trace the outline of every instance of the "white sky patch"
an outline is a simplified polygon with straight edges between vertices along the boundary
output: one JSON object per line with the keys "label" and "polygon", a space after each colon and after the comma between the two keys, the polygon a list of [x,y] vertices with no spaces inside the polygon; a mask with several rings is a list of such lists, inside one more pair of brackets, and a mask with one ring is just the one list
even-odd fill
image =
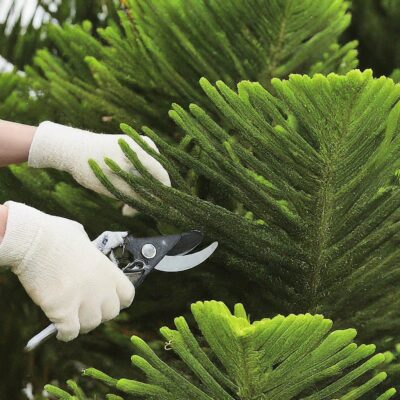
{"label": "white sky patch", "polygon": [[9,10],[13,7],[9,22],[11,26],[22,12],[22,25],[25,26],[29,23],[37,10],[34,20],[34,24],[36,27],[40,26],[44,13],[43,9],[37,6],[37,0],[0,0],[0,22],[3,23],[7,17]]}
{"label": "white sky patch", "polygon": [[0,56],[0,73],[4,72],[8,72],[12,71],[14,67],[11,63],[7,62],[4,58]]}
{"label": "white sky patch", "polygon": [[[39,27],[46,16],[44,10],[40,7],[37,6],[37,0],[0,0],[0,23],[4,23],[10,12],[10,15],[7,24],[10,29],[21,14],[22,18],[21,20],[22,26],[27,26],[33,18],[33,23],[34,27]],[[13,65],[9,63],[0,56],[0,72],[10,71],[13,69]]]}

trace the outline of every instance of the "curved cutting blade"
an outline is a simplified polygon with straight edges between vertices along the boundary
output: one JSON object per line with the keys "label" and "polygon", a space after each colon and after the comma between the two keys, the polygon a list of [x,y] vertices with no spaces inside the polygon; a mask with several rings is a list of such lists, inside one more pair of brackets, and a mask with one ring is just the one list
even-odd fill
{"label": "curved cutting blade", "polygon": [[218,246],[218,242],[215,242],[210,245],[204,249],[198,252],[192,254],[186,255],[169,256],[165,256],[155,267],[155,269],[160,271],[167,272],[179,272],[187,270],[195,267],[202,263],[210,257],[214,252]]}
{"label": "curved cutting blade", "polygon": [[185,255],[196,248],[196,247],[200,245],[203,240],[204,236],[202,232],[197,230],[193,230],[191,231],[182,233],[179,242],[166,254],[169,256]]}

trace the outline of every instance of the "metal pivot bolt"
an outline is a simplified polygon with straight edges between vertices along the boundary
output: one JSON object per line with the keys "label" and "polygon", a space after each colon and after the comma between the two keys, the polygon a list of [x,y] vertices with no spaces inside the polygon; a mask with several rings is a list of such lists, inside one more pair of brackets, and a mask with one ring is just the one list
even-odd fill
{"label": "metal pivot bolt", "polygon": [[154,245],[150,244],[145,244],[142,248],[142,254],[145,258],[150,259],[154,258],[156,256],[157,252],[157,251]]}
{"label": "metal pivot bolt", "polygon": [[[130,235],[121,235],[121,232],[105,232],[102,236],[116,235],[119,239],[111,249],[107,247],[108,240],[106,241],[104,237],[102,243],[96,243],[97,249],[109,256],[110,260],[120,268],[132,283],[136,289],[139,287],[148,274],[155,270],[174,273],[188,270],[197,266],[210,257],[214,252],[219,244],[216,241],[204,249],[195,253],[188,254],[198,246],[203,240],[203,234],[198,231],[191,231],[185,233],[167,236],[140,239]],[[29,341],[26,347],[26,351],[31,351],[44,341],[57,333],[56,325],[52,324],[45,329]],[[170,350],[174,343],[170,342],[166,345],[166,350]]]}

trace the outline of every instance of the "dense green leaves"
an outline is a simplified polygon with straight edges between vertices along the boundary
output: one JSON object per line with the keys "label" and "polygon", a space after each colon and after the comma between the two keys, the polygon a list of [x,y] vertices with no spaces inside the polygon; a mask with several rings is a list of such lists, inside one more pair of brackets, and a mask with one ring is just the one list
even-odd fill
{"label": "dense green leaves", "polygon": [[400,32],[400,27],[398,23],[400,16],[400,3],[396,0],[353,0],[352,5],[353,23],[348,34],[352,37],[357,36],[360,40],[360,61],[362,67],[373,67],[374,71],[377,75],[391,75],[393,70],[400,67],[400,48],[399,44]]}
{"label": "dense green leaves", "polygon": [[34,62],[46,79],[42,80],[30,69],[38,84],[53,100],[54,106],[63,111],[62,120],[96,129],[104,129],[104,121],[108,122],[109,130],[115,129],[120,121],[138,126],[145,122],[153,127],[166,129],[168,125],[167,112],[173,100],[185,104],[191,101],[201,103],[206,99],[196,84],[202,75],[213,81],[221,79],[231,86],[244,79],[257,80],[268,86],[273,76],[285,76],[293,72],[346,72],[357,65],[356,41],[340,47],[336,40],[351,22],[347,11],[348,3],[342,0],[323,0],[316,2],[312,0],[275,0],[266,2],[262,0],[209,1],[187,0],[172,1],[166,0],[143,1],[130,0],[126,10],[119,13],[121,26],[113,25],[97,31],[106,44],[93,38],[93,31],[89,25],[77,26],[51,27],[50,36],[63,57],[57,57],[47,51],[39,52]]}
{"label": "dense green leaves", "polygon": [[[11,63],[18,69],[22,69],[25,64],[31,60],[33,54],[37,48],[45,43],[44,35],[46,30],[45,27],[39,28],[34,23],[36,13],[42,21],[42,16],[38,10],[32,14],[30,21],[27,21],[26,26],[22,27],[22,10],[16,10],[16,3],[14,0],[9,7],[5,21],[0,24],[0,55]],[[2,4],[2,9],[4,10],[4,4]]]}
{"label": "dense green leaves", "polygon": [[[385,361],[384,354],[375,354],[375,345],[358,345],[353,341],[357,332],[353,329],[331,331],[333,322],[318,315],[302,315],[276,316],[251,323],[242,305],[237,303],[233,315],[222,302],[211,301],[192,304],[192,312],[202,335],[201,341],[196,338],[185,319],[181,317],[175,319],[176,329],[162,328],[161,333],[169,346],[179,357],[186,370],[176,370],[161,360],[140,337],[133,337],[132,342],[137,354],[132,357],[132,364],[143,372],[147,379],[147,383],[126,379],[114,379],[95,369],[86,370],[84,375],[93,377],[128,394],[141,398],[163,400],[178,400],[197,399],[201,400],[300,399],[308,400],[339,399],[345,400],[362,398],[386,379],[384,371],[371,377],[371,371]],[[62,399],[74,399],[68,393],[47,385],[46,390]],[[397,392],[392,388],[381,394],[380,400],[391,398]]]}
{"label": "dense green leaves", "polygon": [[[78,188],[72,178],[62,173],[53,170],[51,174],[43,170],[33,170],[24,165],[0,169],[0,202],[11,200],[25,202],[28,198],[31,205],[42,209],[45,198],[45,211],[59,215],[79,218],[93,234],[99,234],[101,229],[106,229],[112,226],[119,229],[123,226],[129,226],[130,221],[123,218],[119,211],[120,207],[108,199],[104,199],[82,188]],[[0,119],[4,119],[34,125],[38,123],[38,114],[45,119],[53,119],[49,111],[43,107],[44,103],[40,102],[24,76],[17,73],[2,73],[0,77]]]}
{"label": "dense green leaves", "polygon": [[[0,35],[0,52],[20,67],[30,61],[37,46],[49,46],[35,55],[35,64],[27,67],[29,82],[19,75],[0,76],[0,117],[35,123],[46,118],[97,131],[116,133],[121,121],[137,129],[143,124],[151,126],[142,130],[156,141],[162,153],[156,156],[169,170],[175,188],[163,188],[148,176],[124,142],[121,146],[143,177],[128,176],[109,159],[107,164],[140,192],[140,199],[120,198],[166,224],[169,229],[204,228],[209,238],[219,240],[222,246],[217,255],[218,267],[207,266],[180,277],[167,277],[147,287],[135,303],[135,327],[162,317],[183,305],[185,301],[218,294],[219,298],[248,301],[253,314],[321,312],[335,320],[338,328],[357,327],[364,339],[389,347],[400,326],[398,315],[398,193],[398,89],[389,79],[373,80],[368,73],[353,72],[345,77],[292,76],[289,81],[269,80],[274,77],[286,78],[290,73],[346,73],[357,65],[356,42],[338,45],[338,39],[349,23],[348,2],[340,0],[228,0],[160,0],[120,2],[118,18],[103,19],[103,1],[76,1],[72,14],[71,2],[63,2],[52,17],[61,22],[78,22],[88,18],[82,25],[43,26],[39,32],[30,24],[24,35],[18,23],[10,35]],[[25,167],[13,167],[1,172],[0,198],[27,201],[43,210],[80,220],[93,235],[103,229],[130,229],[137,234],[149,229],[149,220],[123,220],[116,205],[76,186],[67,175],[29,170]],[[357,17],[365,10],[362,32],[377,58],[390,56],[396,66],[396,20],[398,4],[390,0],[354,2]],[[206,360],[197,353],[194,358],[181,352],[182,358],[196,369],[195,389],[210,396],[201,382],[209,384],[220,395],[238,396],[228,375],[243,383],[241,395],[251,395],[252,386],[245,386],[238,370],[206,363],[217,386],[200,368]],[[136,391],[160,393],[165,389],[149,383],[134,383]],[[139,133],[125,124],[122,130],[140,142]],[[7,299],[15,288],[2,286],[2,297]],[[101,170],[92,165],[105,185],[118,194],[103,177]],[[169,298],[170,281],[180,292]],[[73,383],[75,398],[83,397]],[[9,373],[22,370],[16,363]],[[185,135],[178,146],[170,144],[181,137]],[[244,79],[260,83],[241,82],[235,92],[237,83]],[[28,307],[25,314],[37,320]],[[375,43],[369,34],[380,36]],[[156,291],[157,299],[148,294]],[[172,101],[173,109],[167,117]]]}
{"label": "dense green leaves", "polygon": [[[0,103],[0,117],[35,124],[47,118],[98,132],[119,133],[119,123],[123,122],[138,126],[145,122],[154,128],[163,128],[163,135],[175,136],[175,128],[166,114],[173,100],[183,105],[195,100],[207,108],[208,102],[198,85],[198,80],[202,75],[214,80],[222,78],[232,86],[242,79],[260,80],[268,86],[271,76],[286,75],[291,72],[345,72],[357,65],[355,41],[339,46],[337,39],[350,22],[347,3],[342,0],[324,0],[320,2],[291,0],[275,0],[267,5],[261,0],[223,2],[223,6],[217,1],[172,1],[142,2],[134,0],[119,5],[119,19],[117,18],[113,1],[92,1],[63,2],[54,10],[45,2],[38,2],[38,8],[44,8],[53,22],[43,25],[37,33],[31,22],[22,35],[19,19],[11,34],[2,37],[5,46],[18,53],[14,55],[3,54],[19,66],[29,61],[32,55],[25,47],[32,52],[38,46],[48,46],[35,54],[35,67],[27,65],[29,80],[24,79],[25,95],[19,96],[14,92],[4,103]],[[86,209],[79,209],[79,205],[98,203],[98,208],[106,209],[105,203],[97,197],[71,186],[71,182],[57,185],[60,176],[50,172],[47,178],[43,172],[39,181],[26,170],[19,169],[11,172],[19,175],[15,185],[28,185],[24,192],[36,192],[41,198],[50,194],[64,214],[80,220],[90,230],[97,233],[100,228],[96,218],[91,218]],[[25,98],[34,93],[35,101],[27,102]],[[106,217],[113,221],[120,220],[119,215]],[[29,39],[32,35],[40,36],[40,42]],[[71,25],[85,18],[89,19],[80,25]],[[189,187],[190,183],[181,180],[181,185]],[[55,208],[51,207],[43,210],[54,213]],[[42,186],[42,179],[53,184]],[[17,46],[13,42],[13,35],[18,39]],[[205,39],[207,32],[215,33]],[[7,21],[2,27],[6,32]],[[20,52],[24,57],[19,59]]]}
{"label": "dense green leaves", "polygon": [[[120,121],[136,126],[145,122],[165,136],[176,137],[176,127],[166,115],[173,100],[183,105],[195,100],[206,108],[213,108],[197,82],[202,75],[214,80],[222,78],[233,87],[241,79],[261,79],[266,86],[273,74],[285,75],[292,72],[345,72],[357,64],[355,43],[351,42],[341,47],[337,43],[339,35],[349,24],[348,3],[341,0],[305,1],[282,0],[265,3],[259,0],[244,1],[228,0],[223,5],[217,1],[177,1],[164,0],[155,2],[130,1],[127,6],[120,7],[120,25],[111,20],[108,27],[99,31],[100,39],[96,36],[96,24],[49,26],[52,43],[48,50],[40,50],[35,57],[35,67],[28,67],[27,72],[39,98],[41,109],[51,113],[51,119],[99,132],[118,133]],[[47,200],[39,206],[42,210],[79,220],[93,234],[122,225],[136,233],[155,234],[154,223],[123,220],[119,214],[120,210],[97,196],[77,187],[65,176],[55,175],[53,171],[34,175],[24,168],[14,168],[10,173],[18,178],[14,182],[14,186],[23,185],[27,191]],[[237,298],[237,294],[230,294],[231,287],[236,288],[237,276],[230,274],[231,281],[226,285],[222,267],[219,272],[208,270],[206,279],[202,276],[204,269],[191,273],[192,285],[182,284],[175,299],[162,307],[140,308],[154,313],[179,312],[183,308],[181,298],[195,300],[200,296],[209,296],[217,290],[222,299]],[[193,170],[181,177],[179,170],[173,172],[173,158],[167,153],[162,153],[163,162],[168,164],[176,188],[181,188],[187,193],[198,192],[207,193],[209,186],[203,186]],[[179,210],[171,220],[172,208],[158,201],[147,201],[146,210],[160,222],[168,218],[169,225],[176,226],[183,217]],[[250,237],[258,241],[257,233],[246,233],[250,230],[239,223],[243,238]],[[225,188],[218,183],[217,194],[211,186],[209,196],[219,198],[218,190]],[[241,271],[254,263],[243,256]],[[244,300],[249,304],[260,304],[258,298]],[[60,21],[68,20],[66,13],[55,17]],[[202,220],[205,210],[199,208],[197,218]],[[182,144],[180,153],[193,150],[190,143],[186,150]],[[262,291],[266,280],[260,280],[257,287]],[[234,255],[226,251],[224,255],[231,260]],[[264,262],[261,255],[256,269]],[[252,218],[250,211],[246,217]],[[234,206],[241,207],[236,201]]]}
{"label": "dense green leaves", "polygon": [[35,123],[35,113],[39,112],[35,97],[30,92],[30,87],[25,78],[15,73],[2,73],[0,76],[0,118],[12,120],[18,120],[24,123]]}
{"label": "dense green leaves", "polygon": [[[7,60],[18,69],[22,70],[24,66],[32,63],[32,59],[38,48],[46,47],[54,51],[55,49],[51,41],[48,40],[48,29],[51,24],[58,23],[77,23],[85,20],[89,20],[97,27],[105,25],[107,18],[111,19],[116,17],[115,5],[113,0],[85,0],[53,2],[45,0],[38,0],[35,5],[35,9],[32,13],[29,20],[23,20],[23,15],[24,9],[18,1],[12,0],[7,10],[7,14],[4,22],[0,23],[0,55]],[[2,8],[6,6],[2,3]]]}
{"label": "dense green leaves", "polygon": [[[155,181],[127,174],[111,161],[107,165],[141,193],[141,199],[126,199],[112,187],[98,168],[93,168],[109,189],[122,199],[149,214],[181,227],[203,227],[211,239],[221,241],[220,257],[225,258],[231,268],[237,268],[249,278],[263,283],[265,291],[260,294],[272,309],[281,312],[322,312],[344,326],[363,327],[363,335],[369,339],[396,332],[399,328],[397,287],[400,279],[397,265],[399,258],[398,242],[399,194],[400,87],[387,78],[373,79],[371,71],[353,71],[344,76],[334,75],[313,77],[293,75],[287,80],[273,79],[274,96],[258,83],[240,82],[237,93],[220,81],[214,86],[203,78],[200,83],[219,117],[214,119],[200,107],[191,104],[188,111],[175,104],[170,115],[187,135],[180,146],[170,145],[147,128],[142,131],[155,140],[164,156],[175,162],[174,170],[165,164],[175,176],[179,171],[182,179],[194,174],[207,180],[215,190],[209,190],[204,197],[201,192],[189,192],[175,180],[173,189],[165,187]],[[123,130],[140,144],[138,134],[126,125]],[[182,149],[182,144],[195,146],[199,150],[191,155]]]}

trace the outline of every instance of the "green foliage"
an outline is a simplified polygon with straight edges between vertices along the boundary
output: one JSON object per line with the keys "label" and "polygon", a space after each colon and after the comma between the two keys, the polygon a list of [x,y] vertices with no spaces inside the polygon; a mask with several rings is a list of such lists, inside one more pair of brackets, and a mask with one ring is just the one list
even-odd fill
{"label": "green foliage", "polygon": [[372,66],[376,74],[381,74],[390,75],[394,69],[400,67],[400,47],[399,43],[400,35],[400,27],[398,22],[400,17],[400,2],[396,0],[352,0],[352,13],[354,17],[354,24],[352,24],[349,34],[350,37],[358,36],[360,43],[360,58],[361,66],[368,68]]}
{"label": "green foliage", "polygon": [[[163,362],[143,340],[135,336],[131,339],[137,354],[131,357],[132,364],[143,372],[147,383],[128,379],[115,379],[93,368],[84,371],[84,376],[90,376],[129,395],[141,398],[163,400],[197,399],[201,400],[300,399],[316,400],[329,399],[359,399],[381,384],[386,378],[386,373],[382,372],[370,377],[370,372],[385,361],[384,354],[375,354],[375,345],[357,345],[354,341],[357,332],[353,329],[331,331],[333,322],[318,315],[301,315],[277,316],[271,319],[267,318],[251,323],[242,305],[237,303],[233,315],[222,302],[208,301],[193,304],[191,309],[202,335],[198,340],[192,332],[183,316],[175,319],[176,330],[163,327],[160,331],[170,347],[180,357],[182,369],[178,370]],[[47,385],[46,390],[60,399],[71,400],[76,398],[58,388]],[[392,387],[377,398],[381,400],[391,398],[396,392]],[[69,382],[75,396],[81,399],[87,399]]]}
{"label": "green foliage", "polygon": [[[55,378],[62,378],[73,375],[76,371],[73,360],[78,359],[86,365],[95,362],[108,362],[102,352],[109,353],[107,341],[115,346],[118,337],[122,341],[118,332],[122,325],[115,324],[105,327],[102,334],[98,333],[97,340],[92,337],[77,341],[66,348],[55,342],[50,342],[34,354],[24,355],[22,350],[28,339],[37,331],[48,323],[42,312],[28,297],[18,280],[10,273],[2,273],[0,277],[0,313],[2,320],[0,327],[0,398],[20,399],[19,394],[28,377],[36,389],[41,388],[47,382]],[[24,164],[0,169],[0,203],[10,200],[23,202],[56,215],[73,218],[78,217],[88,228],[89,233],[93,236],[109,228],[117,230],[128,229],[144,233],[144,222],[139,220],[126,219],[121,216],[116,205],[107,199],[103,199],[96,195],[76,186],[70,177],[60,173],[53,172],[49,174],[43,170],[30,170]],[[37,124],[39,117],[54,119],[32,91],[26,78],[18,73],[0,73],[0,118],[31,124]],[[120,358],[127,356],[120,346]],[[67,360],[60,365],[60,358]],[[113,355],[118,350],[112,348]],[[96,345],[103,350],[96,350]]]}
{"label": "green foliage", "polygon": [[[0,119],[5,119],[13,121],[17,121],[28,124],[34,124],[37,120],[37,114],[51,117],[44,112],[38,103],[37,98],[30,90],[30,87],[25,77],[16,73],[4,73],[0,75]],[[21,201],[32,196],[29,188],[24,187],[16,182],[15,176],[11,169],[2,168],[0,172],[0,201],[3,202],[12,198],[16,201]],[[39,172],[31,175],[31,179],[36,180],[39,175],[43,177],[43,173]]]}
{"label": "green foliage", "polygon": [[[261,282],[264,290],[258,294],[271,310],[282,313],[322,312],[343,326],[363,327],[363,338],[377,340],[389,333],[395,334],[400,327],[398,319],[392,316],[398,308],[398,223],[400,199],[399,192],[400,88],[387,78],[373,79],[371,71],[353,71],[344,76],[331,74],[326,77],[319,75],[313,77],[293,75],[287,80],[273,79],[274,96],[258,83],[240,82],[236,93],[219,80],[214,87],[204,78],[201,85],[218,115],[217,120],[197,105],[191,104],[188,111],[175,104],[169,115],[187,134],[182,143],[197,147],[199,151],[191,155],[181,145],[170,145],[147,127],[142,131],[156,142],[162,154],[157,157],[169,171],[173,179],[173,188],[165,187],[149,176],[137,177],[124,172],[111,160],[107,160],[108,166],[140,193],[141,199],[125,198],[108,180],[93,161],[93,170],[106,187],[122,200],[150,215],[183,228],[202,227],[211,239],[220,241],[219,256],[249,279]],[[196,186],[188,189],[184,183],[187,173],[206,180],[215,190],[196,193]],[[147,150],[136,131],[124,124],[121,129]],[[122,140],[121,147],[134,165],[139,165]]]}
{"label": "green foliage", "polygon": [[397,385],[400,379],[400,362],[399,364],[400,356],[400,345],[396,344],[391,350],[384,352],[385,358],[385,362],[376,369],[375,372],[379,372],[383,371],[388,374],[388,378],[386,381],[387,384],[391,386],[393,385]]}
{"label": "green foliage", "polygon": [[18,10],[17,5],[18,3],[14,0],[8,10],[6,18],[4,22],[0,24],[0,55],[6,59],[18,69],[22,70],[25,65],[30,64],[35,53],[38,48],[48,47],[54,51],[52,44],[48,37],[48,29],[50,24],[67,22],[72,23],[76,23],[85,20],[90,20],[96,27],[103,26],[108,18],[116,18],[114,0],[93,0],[63,1],[58,4],[44,0],[39,0],[36,5],[36,8],[29,21],[23,23],[23,8]]}
{"label": "green foliage", "polygon": [[[175,128],[166,115],[172,101],[178,101],[182,104],[195,100],[207,106],[208,101],[198,86],[198,80],[202,75],[214,79],[222,78],[233,86],[241,79],[261,79],[267,85],[274,74],[284,75],[293,72],[345,72],[356,65],[355,41],[339,47],[337,40],[350,21],[346,2],[341,0],[316,2],[273,1],[274,9],[267,8],[262,1],[225,1],[223,6],[217,1],[163,1],[154,2],[131,1],[127,8],[120,7],[119,22],[114,18],[107,21],[108,28],[97,31],[96,18],[88,12],[89,21],[80,25],[44,26],[47,50],[40,50],[35,57],[35,65],[26,68],[31,86],[38,97],[34,125],[45,118],[100,132],[119,133],[119,123],[124,121],[136,126],[145,122],[156,128],[164,128],[165,134],[173,137]],[[121,217],[119,206],[76,186],[68,176],[51,171],[31,171],[24,166],[2,171],[0,191],[3,200],[11,199],[26,201],[44,211],[78,220],[93,236],[107,229],[127,229],[138,235],[157,234],[154,223],[148,219],[127,220]],[[181,277],[156,277],[143,288],[135,303],[132,313],[134,319],[130,325],[153,329],[167,317],[181,313],[186,303],[211,296],[218,290],[220,298],[230,301],[237,296],[229,291],[242,277],[230,271],[231,282],[226,282],[226,270],[208,267]],[[48,363],[50,378],[66,376],[60,371],[55,375],[53,360]],[[6,111],[2,118],[26,122],[24,113],[10,117]],[[256,310],[260,305],[259,298],[242,298]],[[177,289],[172,300],[165,288],[173,284]],[[68,11],[62,16],[52,16],[59,21],[70,21]],[[31,327],[36,319],[35,313],[27,313],[33,316],[26,322]],[[90,359],[90,355],[82,351],[80,358]],[[181,180],[182,185],[191,186],[190,172],[186,184]],[[21,343],[28,338],[28,334],[19,338]],[[43,381],[36,378],[35,387]],[[6,385],[13,380],[4,378]],[[8,290],[4,290],[5,299],[9,294]],[[162,217],[162,210],[157,213]]]}
{"label": "green foliage", "polygon": [[[123,218],[119,211],[120,206],[109,200],[100,197],[82,188],[78,188],[73,179],[65,174],[53,171],[49,173],[43,170],[32,170],[23,165],[0,169],[0,203],[12,199],[16,201],[24,201],[29,198],[31,205],[41,208],[44,197],[46,201],[46,211],[55,214],[78,218],[87,225],[90,233],[97,234],[111,226],[119,230],[124,226],[132,226],[132,221]],[[5,119],[33,125],[37,124],[39,118],[54,120],[54,116],[50,112],[32,91],[28,81],[25,77],[17,73],[2,73],[0,77],[0,119]]]}
{"label": "green foliage", "polygon": [[[213,79],[223,78],[232,85],[242,79],[260,79],[267,85],[271,76],[286,75],[291,72],[345,72],[357,64],[355,41],[340,47],[336,40],[351,21],[344,0],[314,2],[276,0],[267,8],[260,0],[224,2],[223,8],[219,2],[189,1],[125,2],[119,6],[119,21],[112,1],[93,1],[62,2],[54,12],[44,1],[38,3],[52,19],[52,23],[42,25],[40,36],[46,42],[25,41],[18,19],[12,34],[3,36],[6,45],[25,56],[23,60],[9,55],[9,59],[18,65],[29,61],[31,57],[25,49],[25,44],[32,51],[38,46],[46,45],[48,49],[39,51],[35,57],[35,68],[27,66],[29,80],[19,77],[28,92],[18,97],[14,92],[5,104],[0,103],[0,118],[36,124],[46,118],[101,132],[119,133],[119,122],[126,122],[136,126],[145,122],[156,128],[173,126],[166,115],[172,101],[178,101],[182,104],[195,100],[208,104],[196,81],[203,75]],[[47,198],[51,201],[42,204],[43,211],[61,214],[83,222],[89,231],[97,233],[104,227],[94,209],[109,210],[102,220],[118,224],[121,220],[118,207],[109,207],[101,198],[81,189],[67,177],[52,171],[33,174],[24,167],[3,172],[7,175],[7,188],[17,187],[22,198]],[[205,42],[202,37],[209,31],[217,32]],[[31,23],[26,29],[26,35],[34,29]],[[25,102],[34,92],[35,98],[33,102]],[[83,25],[70,25],[87,18]],[[9,92],[0,81],[0,91]],[[174,131],[165,129],[165,133],[174,137]],[[53,22],[69,22],[62,27]],[[102,17],[98,12],[102,9],[106,10]],[[107,24],[105,29],[96,29]],[[5,189],[5,200],[9,189]]]}
{"label": "green foliage", "polygon": [[0,118],[7,118],[10,120],[18,120],[21,122],[30,124],[36,122],[36,115],[39,111],[36,99],[30,92],[30,87],[26,79],[22,76],[15,73],[4,73],[0,75]]}
{"label": "green foliage", "polygon": [[346,72],[357,65],[356,41],[340,47],[336,40],[351,22],[347,11],[348,3],[342,0],[301,1],[283,0],[265,1],[255,0],[202,1],[194,0],[157,0],[146,1],[130,0],[126,10],[119,12],[120,25],[114,25],[97,31],[102,40],[94,40],[92,26],[88,24],[59,27],[52,25],[49,34],[62,56],[56,56],[45,50],[38,52],[34,62],[41,74],[29,69],[37,84],[52,100],[53,107],[63,111],[61,118],[63,122],[70,122],[93,129],[114,131],[121,121],[138,127],[145,122],[153,127],[166,129],[169,121],[165,117],[172,101],[178,101],[181,105],[193,101],[201,103],[206,99],[196,83],[202,75],[213,81],[221,79],[231,86],[244,79],[257,80],[268,86],[272,77],[283,77],[293,72]]}
{"label": "green foliage", "polygon": [[[397,228],[398,212],[398,88],[388,79],[373,80],[369,73],[352,72],[345,77],[312,75],[333,72],[345,74],[357,65],[355,34],[360,36],[363,65],[374,64],[374,71],[390,73],[397,82],[400,78],[397,50],[398,1],[382,0],[352,1],[352,10],[357,19],[351,28],[349,43],[337,42],[349,24],[348,2],[341,0],[226,0],[134,0],[119,2],[117,15],[112,1],[62,1],[56,11],[47,10],[53,22],[36,29],[31,22],[24,32],[19,23],[8,33],[0,25],[0,53],[20,68],[27,63],[26,75],[0,75],[0,118],[36,124],[45,118],[101,132],[119,133],[120,121],[124,132],[141,142],[136,129],[148,124],[142,131],[156,140],[162,155],[152,153],[171,173],[174,189],[163,188],[148,175],[127,145],[121,141],[122,148],[143,177],[126,176],[110,159],[107,164],[142,194],[140,200],[119,197],[154,218],[162,230],[204,228],[209,238],[219,240],[222,247],[215,260],[222,265],[209,265],[180,276],[151,277],[142,290],[124,327],[141,331],[181,311],[186,302],[216,295],[231,304],[239,299],[247,303],[252,315],[322,313],[335,320],[338,328],[358,327],[363,340],[377,342],[381,349],[393,349],[399,327],[398,314]],[[68,351],[51,342],[28,360],[15,356],[27,338],[45,323],[38,310],[28,304],[16,281],[0,280],[1,314],[7,316],[0,328],[0,365],[9,367],[2,373],[1,394],[14,399],[27,366],[36,387],[46,380],[68,376],[68,360],[93,361],[92,355],[107,359],[107,353],[119,358],[108,347],[106,341],[120,342],[118,323],[105,326],[105,336],[90,336],[68,345]],[[105,229],[128,229],[137,234],[156,234],[155,224],[144,216],[131,220],[121,218],[119,204],[77,187],[70,177],[53,171],[32,171],[24,166],[13,166],[0,172],[0,201],[10,199],[27,202],[45,211],[79,220],[93,236]],[[356,398],[356,387],[366,388],[383,378],[383,371],[398,372],[395,350],[360,382],[348,385],[349,398]],[[202,392],[209,396],[204,374],[193,379],[187,369],[182,373]],[[224,377],[239,376],[216,361],[216,368],[222,368]],[[230,391],[208,371],[221,388],[236,399],[240,392]],[[365,394],[372,399],[389,380]],[[76,399],[83,396],[73,382],[69,383]],[[113,191],[99,169],[91,163],[99,178]],[[286,77],[293,72],[311,76],[292,76],[288,81],[272,80]],[[148,389],[152,383],[137,383],[134,390]],[[118,374],[119,362],[105,366]],[[324,381],[309,390],[323,390]],[[169,287],[177,288],[171,299]]]}

